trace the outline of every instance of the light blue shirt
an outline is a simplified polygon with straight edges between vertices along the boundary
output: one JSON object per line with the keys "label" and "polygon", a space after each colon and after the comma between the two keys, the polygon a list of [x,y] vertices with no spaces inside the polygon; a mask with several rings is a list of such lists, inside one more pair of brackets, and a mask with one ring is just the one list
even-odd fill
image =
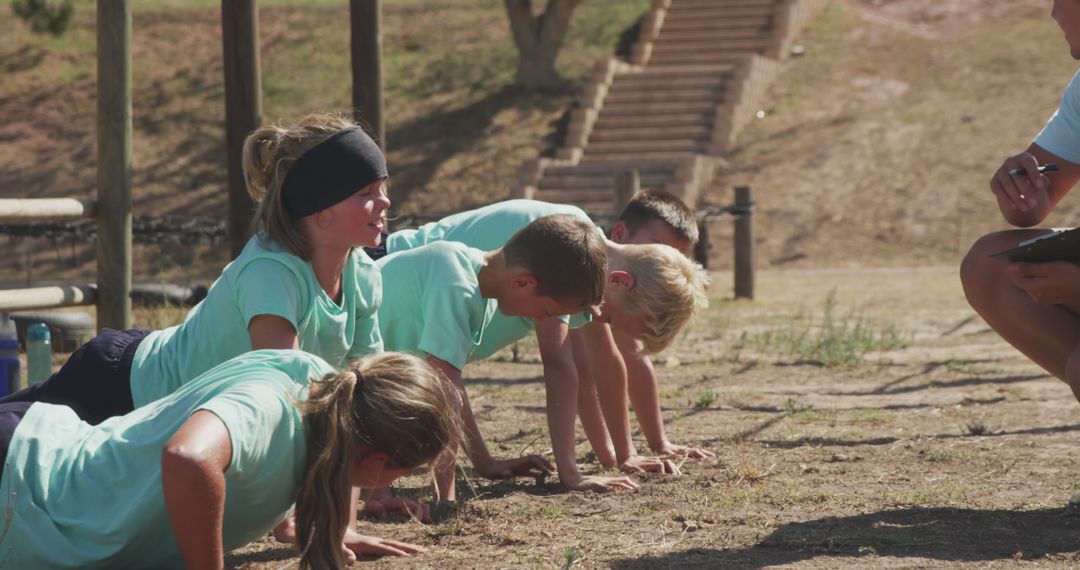
{"label": "light blue shirt", "polygon": [[[462,243],[485,252],[501,248],[519,230],[538,218],[559,214],[568,214],[592,223],[587,214],[577,206],[520,199],[500,202],[469,211],[458,213],[424,225],[417,229],[400,230],[387,237],[387,249],[389,253],[402,251],[439,241],[452,241]],[[470,354],[469,361],[481,360],[489,357],[500,349],[521,339],[534,331],[534,324],[531,319],[497,313],[492,319],[478,345]],[[585,313],[569,317],[560,317],[573,329],[589,323],[592,318]]]}
{"label": "light blue shirt", "polygon": [[411,352],[420,355],[431,355],[444,361],[461,370],[486,334],[486,329],[496,312],[497,302],[482,297],[477,275],[485,265],[484,252],[457,242],[435,242],[428,245],[388,255],[376,262],[383,275],[384,291],[378,319],[386,350]]}
{"label": "light blue shirt", "polygon": [[183,384],[222,362],[252,349],[248,325],[253,317],[264,314],[282,317],[294,327],[300,349],[318,355],[333,366],[342,367],[347,359],[383,351],[377,320],[377,311],[382,292],[381,276],[371,259],[360,250],[353,251],[343,270],[341,305],[327,295],[316,277],[310,263],[284,250],[268,238],[252,237],[238,258],[229,264],[211,287],[206,298],[190,311],[182,324],[150,333],[139,345],[133,358],[130,381],[134,406],[139,407],[173,392]]}
{"label": "light blue shirt", "polygon": [[323,359],[298,350],[264,350],[241,355],[189,382],[169,396],[95,426],[82,422],[68,406],[33,403],[13,434],[0,485],[12,508],[13,519],[0,546],[0,556],[9,568],[178,568],[184,566],[166,510],[162,485],[161,457],[165,445],[194,412],[205,409],[216,415],[228,429],[232,449],[231,462],[225,472],[226,492],[222,535],[224,548],[229,551],[260,538],[281,521],[294,501],[306,467],[305,423],[294,402],[306,398],[308,381],[334,371]]}
{"label": "light blue shirt", "polygon": [[1034,141],[1038,146],[1055,155],[1075,164],[1080,164],[1080,78],[1080,71],[1078,71],[1067,86],[1061,98],[1059,107],[1051,117],[1045,127],[1036,137]]}

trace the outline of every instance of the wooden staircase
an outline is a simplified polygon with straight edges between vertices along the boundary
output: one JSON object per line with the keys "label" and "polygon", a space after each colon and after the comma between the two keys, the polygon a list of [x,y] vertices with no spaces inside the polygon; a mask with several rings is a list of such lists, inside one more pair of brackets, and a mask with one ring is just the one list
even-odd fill
{"label": "wooden staircase", "polygon": [[643,21],[641,33],[628,62],[611,59],[601,64],[585,92],[581,106],[572,113],[567,138],[554,159],[541,159],[523,165],[521,181],[513,196],[579,205],[587,211],[598,214],[613,213],[615,172],[633,169],[639,172],[641,187],[668,190],[694,205],[699,187],[710,178],[724,153],[733,146],[737,133],[753,115],[763,91],[780,70],[779,61],[788,55],[796,31],[828,0],[657,0]]}

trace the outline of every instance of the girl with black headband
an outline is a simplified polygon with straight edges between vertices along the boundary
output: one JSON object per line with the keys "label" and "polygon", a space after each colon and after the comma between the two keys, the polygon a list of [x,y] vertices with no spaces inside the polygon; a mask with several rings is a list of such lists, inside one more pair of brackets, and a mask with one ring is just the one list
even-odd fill
{"label": "girl with black headband", "polygon": [[[77,350],[51,379],[4,398],[0,402],[45,402],[70,406],[82,420],[95,425],[110,417],[122,415],[171,394],[187,382],[228,359],[252,350],[296,348],[317,355],[338,368],[350,358],[381,352],[383,347],[376,316],[382,293],[381,274],[361,248],[378,246],[386,224],[388,172],[384,155],[375,142],[357,125],[338,115],[317,114],[307,116],[294,126],[263,126],[246,137],[243,151],[244,174],[250,196],[258,203],[251,238],[240,255],[224,269],[204,300],[190,311],[182,324],[162,330],[106,330]],[[417,513],[422,508],[414,502],[381,496],[368,504],[373,509],[395,508]]]}
{"label": "girl with black headband", "polygon": [[360,554],[413,553],[420,547],[387,540],[361,537],[348,528],[350,486],[379,487],[431,460],[459,433],[449,390],[428,365],[416,357],[393,352],[370,356],[352,363],[340,373],[317,356],[297,350],[261,350],[238,356],[190,381],[169,396],[94,427],[81,421],[68,406],[26,402],[0,403],[0,484],[8,496],[8,520],[0,546],[0,557],[10,568],[111,567],[224,567],[223,553],[264,536],[296,501],[302,568],[340,568]]}
{"label": "girl with black headband", "polygon": [[378,246],[390,202],[386,195],[387,166],[381,150],[361,128],[335,115],[310,115],[294,127],[263,126],[246,138],[243,155],[248,191],[258,203],[253,226],[254,234],[240,255],[230,263],[209,290],[206,298],[189,312],[182,324],[161,330],[104,331],[74,353],[58,372],[46,381],[0,400],[45,402],[68,405],[86,422],[96,424],[112,416],[125,414],[169,394],[207,370],[239,354],[263,348],[297,348],[317,355],[338,368],[348,359],[382,351],[383,344],[376,321],[382,286],[377,267],[359,248]]}

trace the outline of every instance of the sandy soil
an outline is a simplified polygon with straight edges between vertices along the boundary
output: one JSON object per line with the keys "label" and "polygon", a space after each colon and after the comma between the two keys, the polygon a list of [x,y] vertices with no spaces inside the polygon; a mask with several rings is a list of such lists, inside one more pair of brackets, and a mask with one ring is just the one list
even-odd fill
{"label": "sandy soil", "polygon": [[[1067,506],[1068,497],[1080,488],[1075,438],[1080,426],[1079,409],[1065,385],[1045,374],[996,337],[966,305],[953,267],[911,269],[851,270],[773,270],[760,274],[755,301],[731,301],[731,274],[716,272],[712,306],[658,366],[664,414],[670,440],[712,449],[717,458],[683,463],[684,476],[636,476],[640,491],[613,494],[569,493],[550,481],[541,487],[531,480],[493,482],[470,477],[460,513],[441,524],[360,521],[362,531],[425,545],[429,551],[412,559],[364,562],[378,567],[566,567],[570,551],[574,567],[652,568],[1019,567],[1076,568],[1080,563],[1075,533],[1080,529],[1080,510]],[[505,455],[549,450],[543,414],[543,385],[533,345],[522,344],[522,363],[489,361],[465,370],[481,427],[493,449]],[[860,365],[828,367],[787,357],[772,346],[738,339],[822,320],[828,297],[835,298],[834,324],[860,324],[869,330],[896,330],[906,341],[901,348],[867,354]],[[292,550],[267,540],[229,558],[237,568],[277,568],[294,560]],[[400,481],[398,492],[416,497],[426,492],[426,474]],[[578,458],[587,471],[599,469],[582,438]]]}

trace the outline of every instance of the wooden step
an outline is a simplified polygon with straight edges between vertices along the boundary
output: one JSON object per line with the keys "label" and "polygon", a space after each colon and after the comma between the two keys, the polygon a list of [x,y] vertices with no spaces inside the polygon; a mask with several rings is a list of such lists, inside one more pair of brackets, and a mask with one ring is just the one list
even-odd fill
{"label": "wooden step", "polygon": [[[560,189],[564,190],[585,189],[603,187],[610,187],[613,183],[615,172],[609,172],[602,176],[583,175],[573,176],[543,176],[538,188],[550,190]],[[672,173],[639,173],[639,179],[642,185],[657,186],[663,186],[673,177]]]}
{"label": "wooden step", "polygon": [[585,188],[566,189],[562,188],[549,188],[539,187],[534,198],[539,200],[556,203],[597,202],[614,201],[614,181],[608,180],[606,184]]}
{"label": "wooden step", "polygon": [[719,88],[705,89],[682,89],[672,88],[670,89],[647,89],[625,90],[609,93],[604,100],[604,106],[621,104],[663,102],[673,105],[680,105],[684,103],[694,103],[702,101],[716,102],[723,99],[724,90]]}
{"label": "wooden step", "polygon": [[593,198],[592,195],[587,195],[584,200],[579,198],[574,194],[550,194],[538,191],[534,197],[535,199],[548,202],[559,203],[565,203],[577,206],[589,214],[593,214],[610,215],[614,213],[614,201],[613,190],[608,189],[611,195],[602,199],[598,198]]}
{"label": "wooden step", "polygon": [[694,42],[672,41],[662,41],[655,43],[652,52],[652,58],[662,53],[699,53],[719,51],[755,51],[765,49],[773,38],[763,37],[728,39],[730,38],[716,38]]}
{"label": "wooden step", "polygon": [[622,102],[613,102],[604,105],[600,112],[601,117],[608,116],[612,117],[616,116],[633,115],[637,116],[646,115],[660,115],[694,113],[705,113],[723,103],[723,99],[688,102],[682,102],[677,105],[670,105],[663,102],[646,102],[642,103]]}
{"label": "wooden step", "polygon": [[746,55],[753,54],[763,55],[765,50],[757,50],[733,51],[720,51],[709,53],[655,53],[650,57],[649,65],[687,64],[688,63],[700,64],[717,63],[730,63],[742,60]]}
{"label": "wooden step", "polygon": [[635,169],[642,173],[649,172],[674,172],[677,168],[677,164],[664,160],[644,160],[628,163],[613,161],[609,163],[595,162],[588,165],[555,166],[545,169],[544,176],[602,175],[610,175],[614,172],[620,170]]}
{"label": "wooden step", "polygon": [[631,73],[620,74],[616,77],[630,78],[639,77],[675,77],[708,76],[715,75],[730,76],[735,72],[737,65],[730,63],[722,64],[698,64],[676,65],[667,66],[660,68],[645,68],[644,71]]}
{"label": "wooden step", "polygon": [[692,75],[688,76],[670,75],[647,75],[639,73],[639,74],[616,76],[609,89],[609,95],[630,91],[643,90],[678,89],[723,89],[726,82],[732,77],[728,75]]}
{"label": "wooden step", "polygon": [[771,30],[767,28],[747,28],[745,29],[723,30],[699,30],[672,32],[664,31],[654,42],[654,47],[661,44],[676,43],[697,43],[702,42],[707,43],[719,40],[748,40],[771,37]]}
{"label": "wooden step", "polygon": [[628,140],[660,140],[677,139],[706,140],[711,138],[711,126],[700,124],[654,127],[618,128],[596,128],[590,133],[588,141],[590,145],[597,142]]}
{"label": "wooden step", "polygon": [[779,4],[779,0],[672,0],[669,7],[710,7],[720,5],[724,6],[769,5],[774,6]]}
{"label": "wooden step", "polygon": [[640,116],[626,115],[613,115],[601,113],[599,117],[593,126],[593,133],[600,130],[648,127],[676,128],[689,125],[700,125],[711,129],[715,116],[715,108],[701,112],[693,113],[674,112],[667,114],[645,115]]}
{"label": "wooden step", "polygon": [[703,152],[706,147],[703,143],[692,140],[646,140],[644,141],[607,141],[588,144],[585,149],[585,154],[605,154],[638,153],[643,154],[656,151]]}
{"label": "wooden step", "polygon": [[772,24],[772,14],[765,15],[722,18],[724,19],[710,19],[665,21],[661,30],[661,35],[676,33],[707,31],[721,32],[726,30],[739,29],[770,29]]}
{"label": "wooden step", "polygon": [[636,161],[643,160],[684,160],[692,157],[696,154],[705,154],[701,152],[673,151],[666,150],[662,151],[658,150],[648,151],[602,152],[590,152],[587,148],[585,153],[581,159],[583,163],[599,162],[623,161],[631,164]]}
{"label": "wooden step", "polygon": [[680,8],[675,4],[665,13],[664,26],[671,22],[681,22],[699,20],[719,21],[723,19],[770,16],[774,13],[774,7],[770,5],[760,5],[726,6],[722,5],[698,7],[686,7]]}

